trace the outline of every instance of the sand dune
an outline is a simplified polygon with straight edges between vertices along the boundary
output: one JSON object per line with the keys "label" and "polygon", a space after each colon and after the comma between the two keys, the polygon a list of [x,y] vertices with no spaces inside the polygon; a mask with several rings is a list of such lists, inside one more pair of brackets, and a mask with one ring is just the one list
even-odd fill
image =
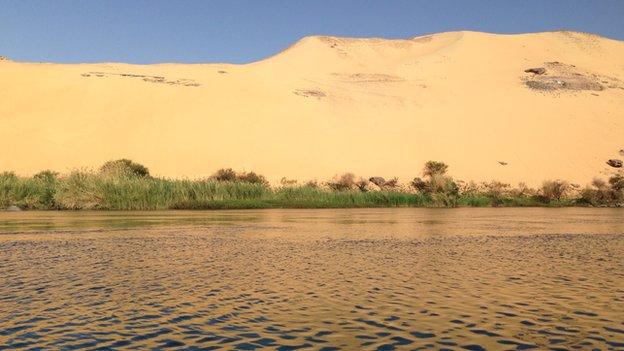
{"label": "sand dune", "polygon": [[[175,64],[135,65],[115,63],[79,64],[22,63],[0,59],[0,169],[29,174],[45,168],[64,171],[83,166],[94,167],[112,158],[128,157],[145,164],[154,174],[176,177],[204,177],[221,167],[258,171],[274,182],[283,176],[298,179],[325,179],[348,170],[362,176],[397,176],[405,182],[418,175],[425,160],[442,160],[451,165],[450,173],[461,179],[538,183],[547,178],[563,178],[582,184],[613,169],[604,162],[612,158],[624,158],[618,154],[624,143],[624,43],[589,34],[571,32],[501,35],[472,32],[453,32],[401,40],[306,37],[279,54],[252,64]],[[544,74],[524,72],[530,68],[545,68]]]}

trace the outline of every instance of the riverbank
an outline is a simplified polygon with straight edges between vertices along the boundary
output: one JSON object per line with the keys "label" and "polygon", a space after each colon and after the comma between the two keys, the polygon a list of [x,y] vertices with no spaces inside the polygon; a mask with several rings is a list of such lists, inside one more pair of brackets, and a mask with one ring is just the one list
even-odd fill
{"label": "riverbank", "polygon": [[0,174],[0,209],[29,210],[107,210],[232,209],[297,208],[357,208],[388,207],[518,207],[617,206],[623,197],[622,190],[594,188],[577,189],[561,181],[545,182],[541,189],[511,188],[505,184],[494,182],[479,185],[453,181],[449,178],[435,175],[423,180],[418,178],[409,185],[393,184],[379,187],[367,182],[359,186],[348,176],[322,184],[312,182],[301,185],[294,184],[272,187],[261,179],[255,182],[243,181],[239,179],[223,180],[212,178],[201,180],[182,180],[124,175],[114,175],[91,172],[73,172],[67,175],[61,176],[51,173],[44,173],[29,177],[22,177],[9,173]]}

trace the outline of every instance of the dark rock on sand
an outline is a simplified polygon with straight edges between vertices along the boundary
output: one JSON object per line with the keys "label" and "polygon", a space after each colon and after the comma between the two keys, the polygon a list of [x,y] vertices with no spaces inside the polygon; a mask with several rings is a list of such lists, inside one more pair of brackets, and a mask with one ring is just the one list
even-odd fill
{"label": "dark rock on sand", "polygon": [[[525,72],[533,73],[532,75],[523,77],[524,84],[530,89],[548,93],[554,93],[564,91],[572,92],[589,91],[602,91],[611,87],[619,87],[619,80],[615,78],[596,74],[589,71],[577,68],[573,65],[566,64],[558,62],[545,62],[545,67],[527,69]],[[544,74],[547,69],[548,75]]]}
{"label": "dark rock on sand", "polygon": [[623,161],[618,159],[609,159],[606,163],[610,166],[616,168],[622,168],[623,166]]}
{"label": "dark rock on sand", "polygon": [[498,161],[499,164],[504,166],[508,165],[508,163],[504,161]]}
{"label": "dark rock on sand", "polygon": [[306,90],[298,89],[292,92],[294,93],[294,94],[305,97],[314,97],[319,99],[322,98],[326,97],[325,93],[319,90]]}
{"label": "dark rock on sand", "polygon": [[537,75],[541,75],[546,73],[546,69],[542,67],[539,67],[535,68],[530,68],[525,70],[526,73],[532,73]]}

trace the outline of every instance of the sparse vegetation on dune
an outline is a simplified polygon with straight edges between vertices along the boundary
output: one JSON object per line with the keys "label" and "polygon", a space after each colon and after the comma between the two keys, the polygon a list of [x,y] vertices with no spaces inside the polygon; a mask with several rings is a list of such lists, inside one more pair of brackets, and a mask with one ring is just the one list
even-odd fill
{"label": "sparse vegetation on dune", "polygon": [[136,210],[290,208],[426,207],[454,207],[458,206],[479,207],[514,206],[621,206],[624,202],[624,175],[617,173],[607,181],[598,179],[581,191],[563,180],[546,180],[540,189],[532,189],[521,183],[516,187],[496,181],[480,183],[458,181],[447,175],[448,165],[433,161],[427,162],[420,177],[415,178],[407,185],[402,185],[396,177],[389,180],[376,176],[368,179],[347,172],[324,183],[312,181],[300,185],[294,180],[282,179],[280,187],[271,187],[264,177],[254,172],[238,172],[231,169],[220,169],[207,179],[195,180],[168,179],[150,176],[148,169],[142,165],[126,159],[106,162],[97,172],[77,170],[63,175],[47,170],[28,177],[19,176],[12,172],[0,173],[0,208],[18,207],[22,209],[43,210]]}

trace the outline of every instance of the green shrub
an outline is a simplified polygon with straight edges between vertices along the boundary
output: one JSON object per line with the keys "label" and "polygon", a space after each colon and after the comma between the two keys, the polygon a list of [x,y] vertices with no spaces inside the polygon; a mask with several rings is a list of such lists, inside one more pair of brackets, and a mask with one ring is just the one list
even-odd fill
{"label": "green shrub", "polygon": [[445,175],[448,169],[448,164],[447,166],[444,162],[432,161],[428,161],[425,165],[423,171],[423,175],[426,177],[431,177],[439,175]]}
{"label": "green shrub", "polygon": [[144,166],[138,163],[136,163],[128,159],[119,159],[117,160],[108,161],[100,167],[100,173],[112,176],[126,176],[149,177],[150,175],[149,170]]}
{"label": "green shrub", "polygon": [[459,187],[452,177],[445,175],[448,167],[444,162],[428,161],[425,165],[423,171],[424,179],[416,177],[411,181],[410,186],[418,192],[427,196],[430,201],[431,206],[438,207],[454,207],[458,205],[459,191]]}
{"label": "green shrub", "polygon": [[230,168],[222,168],[213,174],[209,179],[220,182],[241,182],[246,183],[259,184],[264,186],[268,186],[269,184],[265,177],[254,172],[237,172]]}
{"label": "green shrub", "polygon": [[431,176],[428,186],[428,193],[430,196],[432,201],[432,205],[436,207],[456,207],[459,194],[459,187],[452,178],[441,174]]}

